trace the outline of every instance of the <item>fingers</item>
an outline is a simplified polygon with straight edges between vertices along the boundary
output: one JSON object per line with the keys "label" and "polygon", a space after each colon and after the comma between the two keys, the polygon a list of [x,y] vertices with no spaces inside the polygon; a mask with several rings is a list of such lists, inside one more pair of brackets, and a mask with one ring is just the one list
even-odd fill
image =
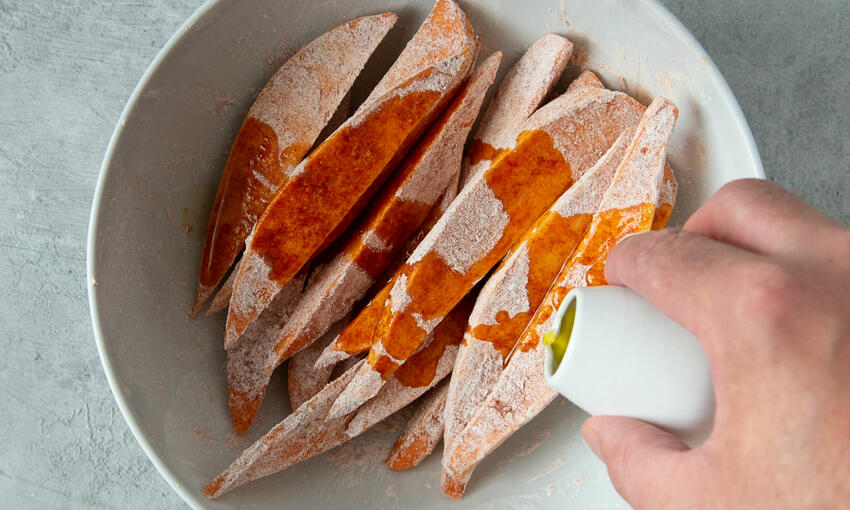
{"label": "fingers", "polygon": [[607,260],[605,275],[609,283],[629,287],[650,301],[661,311],[684,326],[702,341],[709,359],[713,359],[713,341],[724,333],[722,326],[733,313],[736,302],[733,298],[737,293],[741,276],[763,258],[752,253],[690,232],[673,229],[640,234],[626,238],[613,249]]}
{"label": "fingers", "polygon": [[582,428],[582,433],[588,445],[605,464],[613,484],[622,497],[634,508],[685,508],[674,503],[678,494],[688,493],[687,485],[694,482],[686,474],[688,447],[673,435],[642,421],[623,417],[597,416],[587,420]]}
{"label": "fingers", "polygon": [[812,206],[776,184],[757,179],[743,179],[728,183],[719,190],[686,222],[684,229],[761,254],[796,257],[809,256],[812,252],[835,249],[827,244],[830,236],[825,234],[843,226],[820,212]]}

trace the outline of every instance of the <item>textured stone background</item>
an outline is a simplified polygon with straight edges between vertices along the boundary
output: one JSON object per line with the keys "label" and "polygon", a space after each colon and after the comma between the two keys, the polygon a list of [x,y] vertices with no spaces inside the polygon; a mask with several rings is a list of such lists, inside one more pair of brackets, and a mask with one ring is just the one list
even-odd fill
{"label": "textured stone background", "polygon": [[[182,503],[161,478],[135,442],[116,407],[99,364],[90,326],[84,282],[85,242],[90,203],[103,153],[123,105],[155,53],[202,0],[0,0],[0,375],[0,505],[4,508],[182,508]],[[850,223],[850,144],[846,137],[850,123],[847,88],[850,78],[850,41],[844,23],[850,16],[850,3],[844,0],[749,2],[737,0],[664,0],[667,5],[695,33],[731,84],[753,129],[770,179],[785,185],[845,223]]]}

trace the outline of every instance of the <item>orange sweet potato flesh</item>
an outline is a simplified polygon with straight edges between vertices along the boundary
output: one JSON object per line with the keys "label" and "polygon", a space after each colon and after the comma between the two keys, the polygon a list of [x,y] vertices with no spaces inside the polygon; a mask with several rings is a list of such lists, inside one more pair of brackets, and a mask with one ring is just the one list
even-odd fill
{"label": "orange sweet potato flesh", "polygon": [[[198,288],[192,315],[198,312],[224,277],[243,247],[249,233],[277,190],[289,179],[289,175],[310,148],[343,99],[368,58],[395,22],[396,16],[391,12],[357,19],[337,26],[305,46],[282,66],[261,92],[248,114],[231,149],[216,195],[202,252]],[[370,30],[361,30],[368,24]]]}
{"label": "orange sweet potato flesh", "polygon": [[[352,117],[294,170],[291,178],[278,192],[256,225],[235,286],[228,317],[225,346],[233,345],[238,337],[268,304],[279,290],[318,250],[374,186],[375,182],[384,179],[438,113],[469,70],[477,52],[477,42],[471,27],[462,13],[451,0],[441,0],[438,4],[456,8],[458,14],[453,17],[430,16],[426,24],[442,23],[444,31],[457,34],[459,50],[447,58],[436,61],[390,88],[386,94],[364,103]],[[394,65],[379,85],[398,74]]]}

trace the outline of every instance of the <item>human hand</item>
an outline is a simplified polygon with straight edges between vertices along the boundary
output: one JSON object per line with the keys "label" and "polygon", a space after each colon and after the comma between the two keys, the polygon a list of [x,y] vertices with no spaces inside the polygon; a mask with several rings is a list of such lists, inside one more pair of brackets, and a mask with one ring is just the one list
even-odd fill
{"label": "human hand", "polygon": [[605,272],[609,282],[632,288],[699,338],[712,365],[716,404],[714,432],[702,446],[691,450],[677,438],[644,422],[627,418],[598,416],[588,419],[581,431],[592,450],[605,462],[616,490],[636,509],[816,509],[850,507],[850,231],[776,185],[761,180],[740,180],[725,185],[687,221],[682,230],[669,229],[626,238],[610,255]]}

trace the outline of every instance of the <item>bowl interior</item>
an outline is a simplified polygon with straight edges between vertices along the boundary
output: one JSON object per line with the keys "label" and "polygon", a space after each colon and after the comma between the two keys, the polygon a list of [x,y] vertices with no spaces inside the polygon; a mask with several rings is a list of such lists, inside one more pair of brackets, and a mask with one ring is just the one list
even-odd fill
{"label": "bowl interior", "polygon": [[[560,398],[480,465],[461,503],[451,501],[439,492],[439,454],[432,455],[420,466],[407,472],[391,472],[382,463],[404,420],[397,416],[336,450],[254,483],[213,502],[204,499],[199,489],[289,411],[284,378],[275,377],[255,425],[243,438],[233,435],[227,405],[222,343],[223,317],[189,319],[185,313],[191,303],[208,214],[230,145],[255,96],[278,66],[300,46],[338,23],[366,14],[392,9],[400,19],[355,85],[353,101],[362,100],[428,12],[432,1],[379,0],[306,2],[273,0],[224,0],[207,3],[178,31],[152,65],[129,102],[108,151],[93,206],[89,250],[89,285],[94,327],[103,363],[118,403],[139,442],[175,490],[196,508],[261,508],[275,503],[297,508],[344,503],[346,507],[523,507],[560,508],[565,501],[575,501],[582,508],[626,508],[611,486],[603,467],[583,444],[578,430],[586,415]],[[565,34],[576,44],[576,52],[562,87],[584,67],[597,71],[609,87],[628,91],[644,103],[661,94],[677,103],[680,113],[669,156],[681,184],[674,223],[680,223],[723,183],[735,178],[763,176],[761,163],[740,109],[713,64],[677,21],[654,2],[551,0],[516,2],[505,0],[468,0],[461,3],[483,38],[482,56],[498,49],[505,53],[500,76],[536,38],[550,31]]]}

